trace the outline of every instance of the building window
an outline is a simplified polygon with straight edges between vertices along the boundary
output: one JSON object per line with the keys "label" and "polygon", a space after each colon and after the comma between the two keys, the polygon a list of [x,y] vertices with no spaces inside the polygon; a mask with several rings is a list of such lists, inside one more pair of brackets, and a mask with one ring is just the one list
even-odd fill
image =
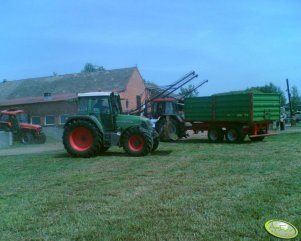
{"label": "building window", "polygon": [[138,95],[137,94],[136,99],[137,108],[141,107],[141,96]]}
{"label": "building window", "polygon": [[31,118],[31,122],[32,124],[36,124],[40,125],[41,124],[41,120],[39,116],[32,116]]}
{"label": "building window", "polygon": [[126,109],[128,109],[129,105],[129,101],[127,99],[126,101]]}
{"label": "building window", "polygon": [[55,123],[55,117],[53,116],[45,116],[45,125],[54,125]]}
{"label": "building window", "polygon": [[62,114],[61,116],[60,114],[59,123],[60,124],[65,124],[67,119],[70,115],[68,114]]}

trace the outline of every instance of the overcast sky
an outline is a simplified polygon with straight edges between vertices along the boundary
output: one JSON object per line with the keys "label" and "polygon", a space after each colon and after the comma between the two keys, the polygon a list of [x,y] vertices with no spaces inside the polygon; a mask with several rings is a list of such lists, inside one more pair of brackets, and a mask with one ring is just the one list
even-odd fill
{"label": "overcast sky", "polygon": [[289,78],[291,86],[296,85],[301,93],[301,0],[214,0],[210,1],[198,0],[139,0],[32,0],[28,1],[16,0],[1,0],[0,11],[0,82],[4,79],[12,80],[53,75],[53,71],[60,74],[80,72],[86,61],[110,69],[138,66],[143,78],[161,85],[172,83],[191,70],[195,70],[199,75],[199,79],[193,80],[195,84],[205,79],[210,81],[198,90],[201,96],[227,91],[239,90],[272,82],[286,91],[285,79]]}

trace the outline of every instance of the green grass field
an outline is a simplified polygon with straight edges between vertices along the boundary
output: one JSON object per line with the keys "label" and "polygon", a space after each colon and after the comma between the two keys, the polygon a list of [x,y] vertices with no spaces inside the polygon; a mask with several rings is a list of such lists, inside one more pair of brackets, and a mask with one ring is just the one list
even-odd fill
{"label": "green grass field", "polygon": [[[162,143],[154,154],[141,158],[127,157],[121,148],[111,148],[106,155],[88,159],[72,158],[62,150],[48,153],[0,157],[0,240],[216,240],[279,240],[270,236],[264,229],[264,224],[267,220],[279,218],[292,222],[301,232],[301,133],[287,133],[268,138],[260,143],[252,143],[248,141],[242,144],[210,144],[203,140],[194,139],[180,141],[176,143]],[[300,235],[294,240],[300,240]]]}

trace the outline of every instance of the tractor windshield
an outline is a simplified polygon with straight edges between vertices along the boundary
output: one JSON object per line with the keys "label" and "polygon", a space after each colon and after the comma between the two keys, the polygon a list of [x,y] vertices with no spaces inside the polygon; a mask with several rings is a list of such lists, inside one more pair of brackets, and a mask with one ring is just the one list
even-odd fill
{"label": "tractor windshield", "polygon": [[109,101],[108,97],[94,97],[90,100],[92,101],[91,105],[92,105],[93,112],[96,113],[109,114],[110,112],[110,108]]}

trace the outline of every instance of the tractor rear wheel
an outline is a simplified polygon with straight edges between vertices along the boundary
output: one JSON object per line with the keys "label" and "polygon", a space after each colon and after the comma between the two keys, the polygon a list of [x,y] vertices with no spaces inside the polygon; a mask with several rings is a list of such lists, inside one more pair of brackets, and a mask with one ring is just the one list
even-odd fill
{"label": "tractor rear wheel", "polygon": [[170,120],[164,119],[160,119],[156,124],[156,128],[155,128],[159,135],[161,141],[175,141],[179,139],[179,126],[177,121],[173,119],[168,119]]}
{"label": "tractor rear wheel", "polygon": [[152,150],[153,146],[153,139],[151,133],[144,129],[140,127],[134,127],[129,129],[124,133],[123,140],[123,148],[128,155],[133,156],[144,156],[146,155]]}
{"label": "tractor rear wheel", "polygon": [[224,133],[223,133],[222,129],[218,128],[213,128],[208,130],[208,134],[207,134],[209,141],[215,143],[223,141],[224,137]]}
{"label": "tractor rear wheel", "polygon": [[71,122],[66,125],[64,129],[63,138],[63,143],[65,148],[71,156],[80,157],[89,157],[96,156],[99,152],[101,148],[102,144],[102,134],[98,128],[92,123],[88,121],[79,119]]}

